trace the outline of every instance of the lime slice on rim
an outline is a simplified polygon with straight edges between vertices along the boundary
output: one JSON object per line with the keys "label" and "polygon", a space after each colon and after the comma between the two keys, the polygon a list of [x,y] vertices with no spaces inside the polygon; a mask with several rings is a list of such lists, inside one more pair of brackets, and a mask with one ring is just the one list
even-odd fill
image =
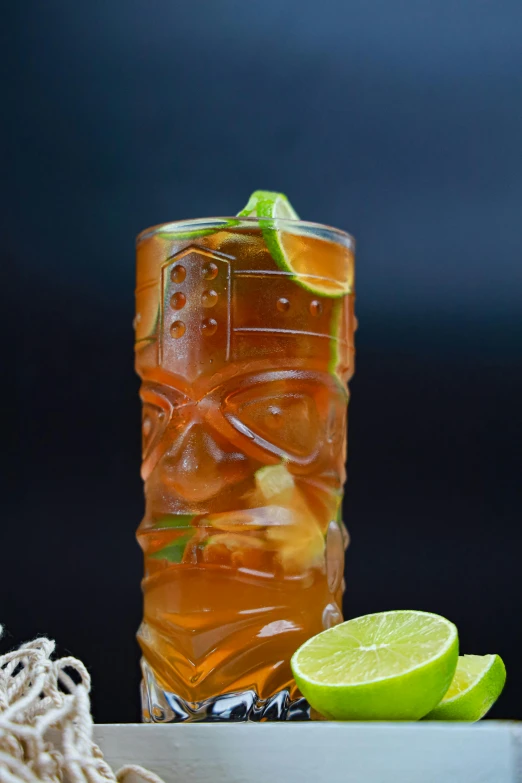
{"label": "lime slice on rim", "polygon": [[312,707],[325,717],[338,720],[416,720],[422,718],[440,702],[452,682],[458,659],[458,635],[456,627],[449,620],[434,614],[411,610],[385,612],[358,617],[327,630],[308,640],[292,657],[291,666],[297,685]]}
{"label": "lime slice on rim", "polygon": [[278,221],[298,221],[299,217],[285,195],[277,192],[259,190],[252,194],[245,208],[239,213],[237,217],[258,217],[266,245],[278,267],[283,271],[291,273],[297,283],[314,294],[330,298],[340,297],[352,292],[353,287],[354,265],[353,251],[350,247],[340,242],[330,242],[307,231],[306,238],[296,222],[295,230],[286,230],[290,227],[286,223],[278,225]]}
{"label": "lime slice on rim", "polygon": [[246,206],[238,215],[238,217],[255,217],[276,218],[294,220],[299,220],[299,216],[293,208],[286,195],[281,193],[270,191],[257,190],[252,193]]}
{"label": "lime slice on rim", "polygon": [[492,654],[483,656],[467,655],[459,657],[455,675],[448,691],[438,706],[424,717],[428,720],[461,721],[476,721],[481,719],[491,708],[502,692],[506,679],[506,671],[505,666],[500,656]]}

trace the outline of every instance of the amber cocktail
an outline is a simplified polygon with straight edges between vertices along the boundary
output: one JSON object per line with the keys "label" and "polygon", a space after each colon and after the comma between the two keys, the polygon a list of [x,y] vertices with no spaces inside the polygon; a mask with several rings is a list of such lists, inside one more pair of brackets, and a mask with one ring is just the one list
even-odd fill
{"label": "amber cocktail", "polygon": [[138,634],[143,654],[143,716],[146,721],[306,719],[309,709],[297,690],[288,665],[292,654],[309,637],[342,620],[343,568],[347,535],[340,514],[345,475],[347,382],[353,371],[354,347],[353,239],[343,232],[298,220],[261,220],[253,217],[191,221],[161,225],[139,235],[137,249],[136,368],[142,380],[143,424],[143,475],[146,491],[146,511],[137,535],[145,556],[144,619]]}

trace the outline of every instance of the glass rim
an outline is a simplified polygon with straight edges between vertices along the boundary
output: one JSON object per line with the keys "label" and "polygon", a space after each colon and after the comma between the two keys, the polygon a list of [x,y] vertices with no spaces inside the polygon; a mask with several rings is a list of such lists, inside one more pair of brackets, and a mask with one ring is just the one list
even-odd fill
{"label": "glass rim", "polygon": [[[211,233],[220,229],[228,229],[232,230],[257,224],[261,221],[278,230],[290,230],[294,227],[305,231],[318,232],[338,243],[346,245],[353,250],[355,246],[355,238],[350,233],[326,224],[296,219],[282,218],[266,218],[254,216],[242,217],[234,216],[232,217],[212,217],[178,220],[157,224],[147,228],[138,233],[136,237],[136,244],[155,235],[162,233],[172,233],[174,240],[176,234],[190,231],[207,230]],[[185,237],[182,242],[190,237]]]}

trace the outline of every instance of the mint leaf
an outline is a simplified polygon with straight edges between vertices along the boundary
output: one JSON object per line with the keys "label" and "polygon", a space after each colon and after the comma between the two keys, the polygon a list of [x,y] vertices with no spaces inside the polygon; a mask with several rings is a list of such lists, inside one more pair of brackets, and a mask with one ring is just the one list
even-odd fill
{"label": "mint leaf", "polygon": [[166,546],[152,554],[148,556],[153,559],[160,560],[164,559],[172,563],[181,563],[182,561],[186,545],[192,537],[192,533],[187,533],[180,536]]}

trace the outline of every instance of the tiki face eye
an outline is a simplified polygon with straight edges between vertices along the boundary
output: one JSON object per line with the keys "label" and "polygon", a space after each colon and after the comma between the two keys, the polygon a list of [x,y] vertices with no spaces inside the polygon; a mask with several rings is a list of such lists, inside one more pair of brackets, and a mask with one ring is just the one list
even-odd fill
{"label": "tiki face eye", "polygon": [[331,444],[332,435],[329,423],[333,412],[337,413],[339,405],[343,409],[346,403],[334,388],[323,382],[322,376],[301,378],[293,376],[267,382],[266,377],[251,376],[240,388],[225,397],[221,407],[225,417],[239,432],[256,441],[266,449],[280,455],[299,460],[309,461]]}
{"label": "tiki face eye", "polygon": [[182,422],[182,412],[190,400],[186,395],[179,391],[170,387],[168,389],[168,397],[155,388],[144,386],[141,391],[142,403],[142,474],[148,476],[153,469],[161,453],[161,445],[162,439],[167,429],[180,426]]}
{"label": "tiki face eye", "polygon": [[289,453],[297,457],[306,457],[315,451],[321,437],[320,416],[313,398],[302,391],[301,393],[260,396],[253,400],[237,398],[235,402],[236,416],[243,426],[279,451]]}

